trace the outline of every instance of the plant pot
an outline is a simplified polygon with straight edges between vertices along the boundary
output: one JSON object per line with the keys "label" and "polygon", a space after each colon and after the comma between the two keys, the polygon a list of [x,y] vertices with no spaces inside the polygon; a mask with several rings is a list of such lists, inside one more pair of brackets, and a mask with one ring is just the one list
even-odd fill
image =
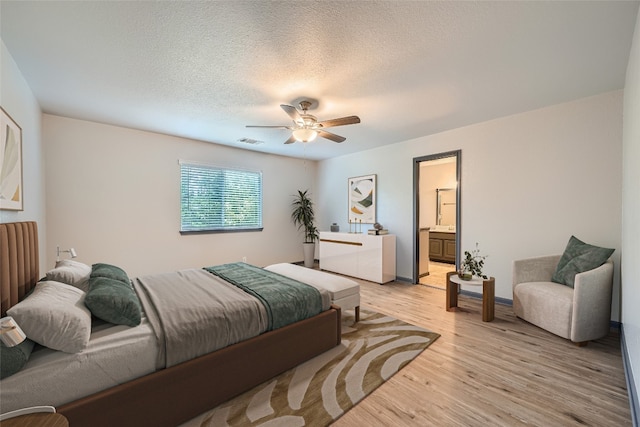
{"label": "plant pot", "polygon": [[305,242],[303,244],[304,262],[304,266],[308,268],[313,268],[315,259],[314,260],[315,254],[315,243],[309,243]]}
{"label": "plant pot", "polygon": [[465,272],[460,272],[459,271],[458,276],[461,280],[465,280],[468,281],[472,280],[473,276],[471,273]]}

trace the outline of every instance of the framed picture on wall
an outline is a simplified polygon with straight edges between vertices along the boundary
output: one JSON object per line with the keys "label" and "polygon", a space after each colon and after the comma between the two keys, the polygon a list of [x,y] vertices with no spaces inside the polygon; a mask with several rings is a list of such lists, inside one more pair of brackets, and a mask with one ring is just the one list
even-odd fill
{"label": "framed picture on wall", "polygon": [[20,127],[1,106],[0,108],[0,209],[7,210],[23,210],[23,191],[22,156],[22,131]]}
{"label": "framed picture on wall", "polygon": [[376,222],[376,174],[350,178],[348,180],[348,218],[350,223],[359,223],[372,224]]}

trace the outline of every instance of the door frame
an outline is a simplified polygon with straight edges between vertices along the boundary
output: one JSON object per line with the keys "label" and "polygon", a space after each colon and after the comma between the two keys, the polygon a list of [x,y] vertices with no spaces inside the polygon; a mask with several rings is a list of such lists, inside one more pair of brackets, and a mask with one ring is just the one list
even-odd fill
{"label": "door frame", "polygon": [[456,157],[456,241],[456,254],[455,269],[457,270],[460,260],[461,238],[461,163],[461,150],[450,151],[413,158],[413,188],[414,200],[413,225],[414,235],[413,256],[413,284],[419,284],[419,273],[418,269],[420,256],[419,249],[420,226],[419,222],[420,214],[420,190],[419,186],[420,176],[420,164],[424,162],[442,159],[452,157]]}

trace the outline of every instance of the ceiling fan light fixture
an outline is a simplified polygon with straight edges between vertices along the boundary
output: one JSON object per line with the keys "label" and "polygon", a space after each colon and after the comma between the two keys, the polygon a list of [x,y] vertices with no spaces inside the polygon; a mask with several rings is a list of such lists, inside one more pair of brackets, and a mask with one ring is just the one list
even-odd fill
{"label": "ceiling fan light fixture", "polygon": [[360,123],[360,118],[357,116],[348,116],[328,120],[318,121],[316,117],[307,113],[308,108],[312,105],[312,101],[300,101],[301,112],[293,106],[285,104],[281,104],[280,106],[293,122],[292,125],[278,125],[274,126],[254,125],[247,125],[247,127],[254,128],[274,128],[291,130],[292,134],[283,144],[291,144],[295,142],[312,142],[318,137],[330,140],[337,143],[345,142],[346,138],[324,130],[331,127],[348,125]]}
{"label": "ceiling fan light fixture", "polygon": [[299,129],[295,129],[292,133],[295,139],[300,142],[310,142],[316,139],[318,133],[316,130],[305,128],[301,128]]}

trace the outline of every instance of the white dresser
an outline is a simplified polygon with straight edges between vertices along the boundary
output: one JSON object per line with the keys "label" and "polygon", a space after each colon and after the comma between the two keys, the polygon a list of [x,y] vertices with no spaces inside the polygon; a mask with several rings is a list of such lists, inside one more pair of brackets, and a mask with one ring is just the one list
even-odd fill
{"label": "white dresser", "polygon": [[320,232],[319,255],[320,269],[334,272],[378,283],[386,283],[396,279],[396,236],[387,234],[378,236],[359,233]]}

